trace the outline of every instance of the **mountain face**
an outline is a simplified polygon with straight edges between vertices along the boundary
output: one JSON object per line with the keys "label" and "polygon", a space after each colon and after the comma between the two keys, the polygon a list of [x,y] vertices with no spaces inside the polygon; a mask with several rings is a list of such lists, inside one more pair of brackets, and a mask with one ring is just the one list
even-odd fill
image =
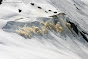
{"label": "mountain face", "polygon": [[87,14],[88,9],[87,6],[88,8],[87,0],[3,0],[0,4],[0,59],[87,59],[88,57],[88,21],[87,22],[88,12]]}

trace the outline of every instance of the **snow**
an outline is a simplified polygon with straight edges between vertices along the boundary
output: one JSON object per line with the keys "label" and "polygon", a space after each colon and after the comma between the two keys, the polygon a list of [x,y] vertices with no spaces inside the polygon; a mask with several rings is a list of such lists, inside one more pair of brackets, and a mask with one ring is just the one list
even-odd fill
{"label": "snow", "polygon": [[88,0],[80,0],[87,4],[88,2]]}
{"label": "snow", "polygon": [[[38,26],[39,25],[35,23],[35,21],[41,22],[43,18],[44,20],[48,20],[53,19],[48,16],[55,15],[61,12],[65,12],[66,13],[66,17],[69,17],[71,21],[77,24],[81,29],[78,30],[83,31],[81,30],[86,31],[84,32],[88,33],[88,26],[87,28],[88,22],[88,12],[87,14],[88,8],[87,9],[88,5],[87,6],[88,1],[86,0],[18,0],[20,1],[16,0],[15,1],[15,2],[17,2],[21,1],[21,3],[11,3],[10,2],[14,2],[14,1],[14,0],[7,0],[8,1],[4,1],[0,6],[0,59],[87,59],[88,57],[88,44],[83,38],[80,34],[76,37],[71,33],[69,31],[66,27],[63,21],[64,20],[60,20],[60,21],[65,29],[65,33],[63,34],[53,32],[49,31],[49,34],[46,36],[33,36],[30,40],[29,38],[25,38],[14,32],[15,29],[17,29],[17,27],[21,27],[24,23],[30,24],[27,26],[31,26],[30,23],[34,22],[32,25],[34,25]],[[22,11],[20,14],[18,11],[18,9],[21,9]],[[37,7],[39,6],[43,8],[42,9],[38,9]],[[33,6],[29,3],[35,3],[35,5]],[[77,6],[79,9],[78,11],[76,8]],[[51,12],[47,10],[52,10],[52,12]],[[13,31],[9,32],[7,32],[11,30]],[[57,12],[56,14],[53,12]],[[60,18],[58,15],[58,19]],[[44,12],[47,11],[48,13]],[[11,22],[12,20],[12,23],[8,23]],[[6,3],[7,2],[9,2],[10,3]],[[8,26],[8,30],[7,28]],[[86,36],[88,36],[87,34]]]}

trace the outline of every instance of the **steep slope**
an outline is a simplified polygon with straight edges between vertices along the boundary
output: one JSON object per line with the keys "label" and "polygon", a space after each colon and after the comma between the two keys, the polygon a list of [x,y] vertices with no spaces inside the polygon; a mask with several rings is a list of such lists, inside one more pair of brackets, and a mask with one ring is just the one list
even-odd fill
{"label": "steep slope", "polygon": [[[3,59],[59,59],[57,58],[64,59],[87,59],[88,57],[88,37],[88,26],[87,28],[88,23],[87,19],[88,13],[87,14],[88,6],[88,5],[84,3],[85,1],[84,2],[80,0],[43,0],[23,0],[15,1],[16,3],[14,3],[13,4],[14,0],[7,0],[7,1],[3,1],[3,2],[0,6],[0,40],[0,58]],[[40,27],[45,26],[41,24],[42,21],[46,22],[49,21],[53,21],[55,26],[59,21],[61,25],[64,30],[61,33],[54,30],[51,30],[47,29],[47,35],[41,34],[32,34],[32,35],[31,39],[22,35],[18,35],[20,34],[15,31],[19,29],[19,28],[23,28],[25,25],[29,27],[36,26],[34,27],[39,27],[40,30],[42,29]],[[66,26],[66,22],[70,23],[71,25],[71,27],[70,28]],[[67,15],[63,15],[64,12]],[[11,4],[10,2],[12,2]],[[20,9],[20,13],[19,11]],[[61,12],[61,16],[60,14]]]}

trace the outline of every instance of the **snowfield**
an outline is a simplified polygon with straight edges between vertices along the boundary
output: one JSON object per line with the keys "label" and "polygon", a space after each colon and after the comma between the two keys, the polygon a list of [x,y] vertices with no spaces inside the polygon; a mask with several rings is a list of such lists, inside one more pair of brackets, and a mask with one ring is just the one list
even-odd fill
{"label": "snowfield", "polygon": [[[0,59],[88,59],[88,1],[86,0],[14,0],[4,0],[0,6]],[[41,27],[45,25],[42,25],[41,22],[45,21],[46,23],[50,20],[51,20],[56,23],[53,25],[56,25],[59,21],[64,31],[60,32],[62,33],[56,31],[47,29],[48,34],[47,35],[41,34],[37,34],[33,33],[31,38],[26,37],[23,35],[21,35],[15,31],[18,30],[26,25],[29,27],[33,28],[32,26],[38,27],[41,31]],[[67,27],[65,23],[67,22],[69,24],[71,24],[71,26],[69,25],[71,27]],[[67,15],[64,15],[65,14]]]}

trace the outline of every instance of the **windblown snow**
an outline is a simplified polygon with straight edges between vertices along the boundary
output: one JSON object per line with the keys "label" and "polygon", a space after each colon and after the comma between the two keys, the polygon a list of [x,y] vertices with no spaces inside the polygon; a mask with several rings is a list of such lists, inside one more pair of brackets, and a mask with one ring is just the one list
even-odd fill
{"label": "windblown snow", "polygon": [[88,59],[88,1],[86,0],[4,0],[0,2],[0,59]]}

